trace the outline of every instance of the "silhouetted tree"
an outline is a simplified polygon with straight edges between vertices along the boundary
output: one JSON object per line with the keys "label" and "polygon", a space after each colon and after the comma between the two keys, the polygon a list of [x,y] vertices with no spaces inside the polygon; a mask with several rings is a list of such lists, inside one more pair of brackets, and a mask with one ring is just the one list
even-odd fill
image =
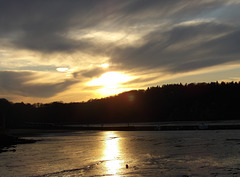
{"label": "silhouetted tree", "polygon": [[11,103],[4,99],[0,99],[0,115],[6,117],[8,127],[23,127],[27,124],[35,124],[39,123],[46,124],[52,123],[57,124],[84,123],[84,124],[97,123],[139,122],[174,121],[217,120],[221,120],[240,119],[239,103],[240,95],[240,83],[235,82],[225,83],[211,82],[213,83],[194,83],[182,85],[183,84],[172,84],[147,88],[146,90],[135,90],[122,93],[118,95],[100,99],[92,99],[87,102],[75,103],[71,103],[55,102],[47,104],[35,103],[37,104]]}

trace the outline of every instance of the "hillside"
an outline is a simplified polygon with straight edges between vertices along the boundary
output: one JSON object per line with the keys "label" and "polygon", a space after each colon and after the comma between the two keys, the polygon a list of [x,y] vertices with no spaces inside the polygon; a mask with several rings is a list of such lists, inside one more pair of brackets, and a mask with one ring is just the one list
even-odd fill
{"label": "hillside", "polygon": [[240,97],[240,83],[233,82],[229,83],[221,83],[216,82],[212,83],[185,84],[187,85],[178,84],[166,85],[148,88],[145,90],[135,90],[122,93],[118,95],[100,99],[89,100],[88,102],[69,103],[55,102],[47,104],[35,103],[37,104],[12,103],[5,99],[0,99],[0,110],[2,119],[1,124],[3,124],[3,118],[5,119],[7,127],[20,127],[26,124],[42,123],[45,124],[56,124],[81,123],[85,124],[96,123],[109,123],[132,122],[150,122],[173,121],[196,121],[225,120],[240,120],[240,113],[239,109],[240,105],[239,101]]}

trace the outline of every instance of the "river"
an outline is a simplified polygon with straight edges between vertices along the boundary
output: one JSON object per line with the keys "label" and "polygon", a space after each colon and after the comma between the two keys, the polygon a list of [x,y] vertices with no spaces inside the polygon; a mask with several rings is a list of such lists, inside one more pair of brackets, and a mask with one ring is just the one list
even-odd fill
{"label": "river", "polygon": [[11,151],[0,153],[0,176],[3,177],[29,176],[34,177],[48,177],[63,176],[67,177],[78,176],[110,176],[121,177],[172,176],[176,177],[199,176],[240,176],[240,130],[209,130],[199,131],[194,131],[86,131],[64,132],[46,132],[23,137],[27,138],[40,140],[33,144],[20,144],[15,147],[16,151]]}

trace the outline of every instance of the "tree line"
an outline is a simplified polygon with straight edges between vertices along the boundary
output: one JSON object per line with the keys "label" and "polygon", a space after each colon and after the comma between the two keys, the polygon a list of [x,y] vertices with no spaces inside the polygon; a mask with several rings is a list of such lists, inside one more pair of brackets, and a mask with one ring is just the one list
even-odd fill
{"label": "tree line", "polygon": [[17,103],[10,102],[4,98],[0,99],[0,107],[1,125],[5,121],[8,128],[24,127],[27,124],[68,124],[117,123],[146,122],[177,121],[198,121],[221,120],[240,120],[240,82],[224,83],[213,82],[210,83],[173,84],[147,88],[146,90],[134,90],[126,92],[113,96],[100,99],[92,99],[86,102],[75,102],[71,103],[55,102],[46,104],[38,103],[33,104]]}

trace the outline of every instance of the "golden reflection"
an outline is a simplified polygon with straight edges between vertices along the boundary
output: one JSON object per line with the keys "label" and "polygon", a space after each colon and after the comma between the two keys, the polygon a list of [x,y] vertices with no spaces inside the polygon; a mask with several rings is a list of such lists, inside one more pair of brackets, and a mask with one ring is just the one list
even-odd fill
{"label": "golden reflection", "polygon": [[105,161],[106,173],[111,175],[111,176],[113,175],[117,177],[118,176],[117,173],[119,172],[121,165],[121,163],[119,159],[120,154],[119,147],[119,139],[114,132],[106,132],[105,138],[105,144],[104,155],[103,160]]}

